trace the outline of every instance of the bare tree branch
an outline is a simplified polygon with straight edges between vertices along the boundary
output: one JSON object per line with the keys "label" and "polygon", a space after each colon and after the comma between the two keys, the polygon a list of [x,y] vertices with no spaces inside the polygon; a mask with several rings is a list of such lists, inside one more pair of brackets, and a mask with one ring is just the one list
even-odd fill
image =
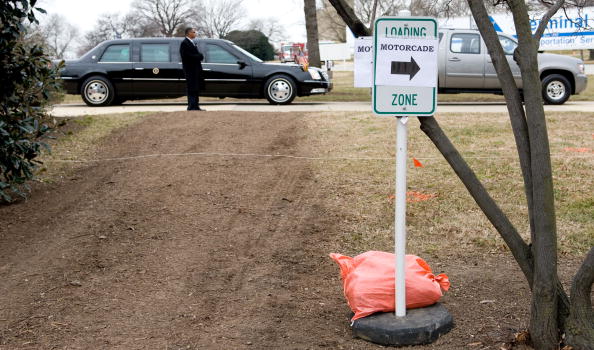
{"label": "bare tree branch", "polygon": [[220,38],[225,36],[231,31],[239,27],[244,16],[244,11],[242,5],[242,0],[209,0],[204,2],[204,8],[198,16],[198,29],[201,35],[212,38]]}
{"label": "bare tree branch", "polygon": [[371,14],[370,27],[373,27],[373,23],[375,22],[375,18],[376,18],[378,2],[380,0],[373,0],[373,5]]}
{"label": "bare tree branch", "polygon": [[247,27],[248,30],[256,30],[261,32],[268,37],[269,41],[273,43],[280,43],[282,40],[285,33],[284,27],[277,18],[271,17],[266,18],[260,18],[251,20]]}
{"label": "bare tree branch", "polygon": [[[547,26],[549,21],[554,15],[564,4],[566,0],[558,0],[555,4],[551,6],[543,16],[540,21],[539,25],[536,31],[533,36],[536,42],[539,43],[542,36]],[[548,2],[544,1],[540,2],[544,4]]]}
{"label": "bare tree branch", "polygon": [[528,207],[528,211],[532,238],[534,235],[534,225],[533,218],[531,164],[531,162],[528,127],[520,93],[517,87],[510,67],[497,35],[491,23],[483,1],[475,0],[468,0],[471,10],[488,50],[499,79],[504,94],[519,157],[523,178]]}
{"label": "bare tree branch", "polygon": [[39,40],[41,45],[44,46],[48,55],[53,58],[63,59],[75,40],[79,37],[79,30],[71,24],[64,16],[57,14],[52,14],[43,21],[39,25],[34,27],[33,35]]}
{"label": "bare tree branch", "polygon": [[190,21],[195,12],[192,6],[191,0],[135,0],[134,6],[140,15],[147,20],[151,21],[160,29],[160,34],[167,37],[171,37],[175,35],[183,24]]}
{"label": "bare tree branch", "polygon": [[341,42],[346,42],[346,27],[345,23],[342,19],[337,13],[335,9],[329,4],[328,0],[324,0],[324,9],[318,9],[318,15],[319,37],[320,40],[329,40]]}
{"label": "bare tree branch", "polygon": [[369,36],[371,33],[370,29],[356,16],[352,7],[344,0],[328,0],[331,4],[336,10],[338,14],[345,22],[355,37],[364,36]]}

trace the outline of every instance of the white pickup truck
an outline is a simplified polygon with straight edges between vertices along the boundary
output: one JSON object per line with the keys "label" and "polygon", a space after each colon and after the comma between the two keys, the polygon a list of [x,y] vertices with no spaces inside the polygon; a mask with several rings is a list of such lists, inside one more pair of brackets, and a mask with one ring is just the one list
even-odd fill
{"label": "white pickup truck", "polygon": [[[439,42],[438,59],[439,69],[438,84],[440,93],[482,92],[501,93],[500,83],[485,44],[478,31],[469,29],[441,29],[439,33]],[[542,95],[546,104],[564,104],[572,94],[578,94],[586,88],[587,82],[587,77],[584,73],[584,62],[576,58],[561,55],[538,53],[539,70],[542,84]],[[499,33],[499,39],[505,52],[518,88],[522,89],[522,81],[519,67],[513,59],[513,53],[518,43],[513,37]]]}

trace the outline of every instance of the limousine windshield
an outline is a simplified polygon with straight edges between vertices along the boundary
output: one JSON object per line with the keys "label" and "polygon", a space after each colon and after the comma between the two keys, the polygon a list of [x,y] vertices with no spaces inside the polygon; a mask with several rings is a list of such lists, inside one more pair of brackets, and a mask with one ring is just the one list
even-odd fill
{"label": "limousine windshield", "polygon": [[253,60],[257,62],[261,63],[264,61],[249,52],[238,46],[234,44],[232,46],[244,54],[249,57]]}

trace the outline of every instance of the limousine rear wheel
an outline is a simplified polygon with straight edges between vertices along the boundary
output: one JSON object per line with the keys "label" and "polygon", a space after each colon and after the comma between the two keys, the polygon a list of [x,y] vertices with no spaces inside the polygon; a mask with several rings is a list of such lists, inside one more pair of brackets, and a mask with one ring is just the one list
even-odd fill
{"label": "limousine rear wheel", "polygon": [[292,78],[284,75],[274,75],[266,81],[264,92],[266,97],[270,104],[278,104],[282,105],[291,103],[296,95],[296,86]]}
{"label": "limousine rear wheel", "polygon": [[562,75],[558,74],[552,74],[545,77],[542,81],[542,93],[545,104],[562,104],[566,102],[569,98],[571,93],[571,85],[567,78]]}
{"label": "limousine rear wheel", "polygon": [[110,105],[114,101],[115,95],[115,91],[111,82],[106,77],[100,76],[92,76],[85,80],[83,84],[82,83],[81,95],[85,103],[89,106],[105,106]]}

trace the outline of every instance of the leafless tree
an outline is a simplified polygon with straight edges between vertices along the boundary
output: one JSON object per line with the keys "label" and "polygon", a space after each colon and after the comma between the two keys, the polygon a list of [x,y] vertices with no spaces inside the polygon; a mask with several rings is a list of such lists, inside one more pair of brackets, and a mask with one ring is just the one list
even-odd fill
{"label": "leafless tree", "polygon": [[[517,89],[512,72],[489,16],[483,0],[468,0],[469,7],[486,44],[503,90],[517,147],[524,184],[527,207],[526,220],[531,232],[530,244],[526,243],[516,228],[488,193],[478,178],[459,153],[433,117],[420,118],[421,128],[440,151],[466,187],[473,198],[504,240],[525,276],[532,293],[530,327],[531,338],[536,350],[557,350],[560,343],[566,343],[575,350],[591,350],[594,343],[594,312],[592,308],[591,294],[594,281],[594,246],[590,250],[572,280],[570,298],[561,284],[557,272],[557,238],[555,208],[550,153],[537,59],[538,43],[550,18],[565,4],[564,0],[547,3],[548,7],[534,35],[531,30],[527,4],[522,0],[507,0],[491,1],[492,5],[504,4],[512,14],[519,43],[513,57],[520,67],[523,84],[523,97]],[[356,16],[345,0],[329,0],[356,36],[370,35],[370,31]]]}
{"label": "leafless tree", "polygon": [[98,19],[96,23],[85,35],[83,41],[78,50],[78,54],[82,55],[100,43],[106,40],[119,39],[134,37],[150,37],[160,35],[160,30],[153,21],[148,20],[135,12],[124,15],[115,13],[111,13],[102,14]]}
{"label": "leafless tree", "polygon": [[[146,18],[139,11],[132,11],[124,16],[117,22],[119,25],[121,33],[120,37],[157,37],[162,35],[161,29],[156,22]],[[177,27],[177,30],[184,29],[184,23],[183,23]]]}
{"label": "leafless tree", "polygon": [[159,29],[160,35],[167,37],[173,37],[183,25],[190,22],[192,17],[196,16],[196,10],[198,10],[199,3],[188,0],[135,0],[133,6],[136,10],[139,18],[152,23]]}
{"label": "leafless tree", "polygon": [[469,14],[469,9],[465,0],[438,0],[434,1],[426,0],[412,0],[409,8],[412,15],[421,16],[444,17],[449,17],[465,15]]}
{"label": "leafless tree", "polygon": [[52,58],[61,59],[65,58],[66,53],[70,50],[79,36],[79,32],[77,28],[70,23],[68,21],[63,15],[53,14],[46,17],[39,25],[32,27],[31,36],[33,37],[46,49],[46,53]]}
{"label": "leafless tree", "polygon": [[283,36],[285,33],[285,29],[284,27],[277,18],[268,17],[266,18],[259,18],[251,20],[247,26],[247,30],[257,30],[261,32],[268,37],[270,41],[275,43],[279,43],[283,40]]}
{"label": "leafless tree", "polygon": [[465,15],[469,13],[469,9],[466,1],[462,0],[377,0],[370,1],[368,0],[355,0],[354,13],[363,24],[372,29],[372,24],[375,18],[386,16],[395,16],[401,10],[406,9],[410,10],[412,15],[421,16],[446,17]]}
{"label": "leafless tree", "polygon": [[324,0],[322,8],[318,9],[317,15],[319,30],[319,40],[328,40],[340,42],[346,42],[346,26],[344,22],[337,13],[335,9],[329,4],[328,0]]}
{"label": "leafless tree", "polygon": [[354,11],[357,16],[367,27],[371,27],[372,22],[376,17],[396,15],[398,10],[406,8],[407,0],[376,0],[372,1],[366,0],[355,0],[354,5]]}
{"label": "leafless tree", "polygon": [[306,26],[307,38],[308,59],[311,66],[317,67],[321,67],[319,47],[318,30],[316,0],[304,0],[304,9]]}
{"label": "leafless tree", "polygon": [[202,36],[205,36],[211,38],[219,38],[224,37],[231,31],[240,27],[242,20],[245,16],[245,12],[243,8],[243,0],[204,0],[203,7],[196,16],[197,28]]}

